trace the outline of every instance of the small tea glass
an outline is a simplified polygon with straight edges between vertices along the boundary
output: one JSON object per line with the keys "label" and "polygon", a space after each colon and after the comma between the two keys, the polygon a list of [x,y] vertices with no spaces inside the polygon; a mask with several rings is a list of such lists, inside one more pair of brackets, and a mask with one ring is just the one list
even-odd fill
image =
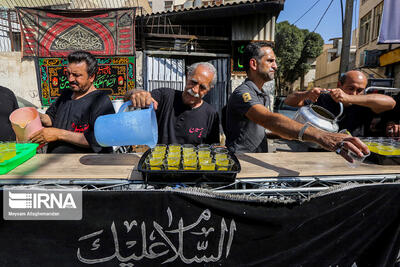
{"label": "small tea glass", "polygon": [[227,148],[223,147],[215,147],[214,149],[214,153],[223,153],[228,154],[228,152],[229,152]]}
{"label": "small tea glass", "polygon": [[197,147],[198,149],[205,148],[211,149],[211,146],[207,144],[199,144]]}
{"label": "small tea glass", "polygon": [[183,158],[182,163],[183,169],[186,170],[197,170],[197,157],[185,157],[187,158]]}
{"label": "small tea glass", "polygon": [[215,163],[213,162],[200,162],[200,170],[207,171],[214,171],[215,169]]}
{"label": "small tea glass", "polygon": [[170,153],[177,153],[179,152],[180,154],[181,150],[181,145],[179,144],[170,144],[168,147],[169,154]]}
{"label": "small tea glass", "polygon": [[174,166],[179,166],[180,161],[180,157],[168,157],[165,161],[169,164],[167,165]]}
{"label": "small tea glass", "polygon": [[162,144],[158,144],[154,147],[154,151],[158,152],[159,151],[164,153],[165,154],[167,146],[168,145]]}
{"label": "small tea glass", "polygon": [[211,148],[202,147],[198,148],[198,152],[197,150],[198,156],[199,158],[204,157],[210,157],[211,153],[210,149]]}
{"label": "small tea glass", "polygon": [[391,143],[392,142],[384,141],[377,146],[378,154],[386,156],[393,155],[394,149],[394,148]]}
{"label": "small tea glass", "polygon": [[165,160],[164,161],[164,169],[167,170],[179,170],[179,163],[180,159],[178,158],[169,158]]}
{"label": "small tea glass", "polygon": [[198,158],[199,164],[204,163],[208,163],[213,162],[213,159],[210,157],[200,157]]}
{"label": "small tea glass", "polygon": [[194,145],[190,144],[183,144],[182,146],[182,150],[183,154],[187,153],[188,152],[194,152],[195,150],[195,149]]}
{"label": "small tea glass", "polygon": [[167,157],[168,158],[172,157],[175,158],[175,157],[180,158],[181,156],[180,150],[179,152],[170,152],[172,151],[168,152]]}
{"label": "small tea glass", "polygon": [[0,162],[1,164],[4,160],[4,156],[6,155],[6,145],[2,142],[0,140]]}
{"label": "small tea glass", "polygon": [[194,151],[187,151],[183,153],[183,158],[187,158],[196,157],[196,152]]}
{"label": "small tea glass", "polygon": [[159,158],[149,158],[147,162],[146,162],[148,169],[153,170],[161,170],[162,168],[163,163],[163,159]]}
{"label": "small tea glass", "polygon": [[8,160],[16,156],[16,143],[14,142],[2,142],[1,141],[0,146],[1,162]]}
{"label": "small tea glass", "polygon": [[151,153],[151,157],[154,158],[158,158],[163,159],[165,156],[165,151],[162,151],[153,149]]}
{"label": "small tea glass", "polygon": [[218,161],[222,159],[230,159],[230,156],[226,153],[215,153],[214,157],[216,162],[217,161]]}
{"label": "small tea glass", "polygon": [[371,139],[368,145],[367,145],[370,151],[374,153],[378,153],[378,148],[379,144],[376,139]]}
{"label": "small tea glass", "polygon": [[397,143],[393,145],[394,149],[393,151],[393,155],[398,156],[400,155],[400,143]]}
{"label": "small tea glass", "polygon": [[351,168],[355,168],[360,166],[363,161],[370,155],[370,153],[366,154],[365,154],[362,156],[361,157],[354,153],[355,152],[349,151],[348,150],[348,155],[352,158],[353,162],[350,162],[346,161],[348,166]]}
{"label": "small tea glass", "polygon": [[234,161],[230,159],[223,159],[221,160],[216,162],[216,170],[219,171],[227,171],[231,170],[234,164]]}

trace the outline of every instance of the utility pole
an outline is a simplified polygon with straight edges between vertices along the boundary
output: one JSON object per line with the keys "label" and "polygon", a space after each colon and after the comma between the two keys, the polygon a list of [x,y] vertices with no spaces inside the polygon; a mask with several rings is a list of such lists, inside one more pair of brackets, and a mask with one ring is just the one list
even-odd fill
{"label": "utility pole", "polygon": [[346,0],[345,15],[342,31],[342,46],[340,62],[339,77],[343,73],[347,72],[349,69],[350,45],[351,47],[351,31],[352,21],[353,5],[353,1],[355,0]]}

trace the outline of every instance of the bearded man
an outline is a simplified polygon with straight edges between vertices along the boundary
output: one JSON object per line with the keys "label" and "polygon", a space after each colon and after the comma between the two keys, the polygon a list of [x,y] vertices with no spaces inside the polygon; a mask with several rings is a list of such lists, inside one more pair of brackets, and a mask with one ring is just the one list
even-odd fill
{"label": "bearded man", "polygon": [[111,147],[104,148],[99,145],[94,136],[94,123],[98,116],[115,113],[112,104],[106,92],[96,89],[93,84],[97,73],[97,61],[95,57],[88,52],[82,51],[75,51],[68,55],[68,64],[66,70],[67,77],[69,82],[69,89],[64,89],[61,94],[53,104],[47,109],[46,114],[40,114],[41,122],[46,127],[30,136],[31,141],[43,144],[48,143],[47,153],[108,153],[113,151]]}

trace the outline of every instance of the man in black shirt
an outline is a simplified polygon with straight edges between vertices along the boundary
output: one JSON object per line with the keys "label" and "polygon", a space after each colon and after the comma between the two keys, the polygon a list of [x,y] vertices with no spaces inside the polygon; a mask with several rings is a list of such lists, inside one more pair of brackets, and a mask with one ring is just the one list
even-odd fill
{"label": "man in black shirt", "polygon": [[394,108],[395,102],[393,98],[389,96],[381,94],[364,94],[364,90],[367,84],[367,79],[363,73],[359,71],[354,70],[348,72],[341,77],[338,83],[338,88],[332,89],[313,88],[312,90],[292,93],[285,99],[285,103],[290,106],[299,107],[315,102],[315,104],[326,109],[336,116],[340,113],[340,110],[338,102],[342,102],[344,107],[343,115],[338,119],[339,130],[346,129],[354,136],[367,136],[369,128],[374,115]]}
{"label": "man in black shirt", "polygon": [[18,109],[18,104],[15,96],[13,92],[9,89],[2,86],[0,86],[0,126],[1,124],[0,131],[0,141],[15,141],[16,137],[11,125],[11,123],[9,119],[10,114],[15,110]]}
{"label": "man in black shirt", "polygon": [[115,113],[113,107],[106,93],[95,88],[93,84],[97,70],[97,61],[90,53],[82,51],[77,51],[68,55],[68,60],[67,73],[70,90],[63,90],[60,96],[49,108],[45,114],[40,114],[42,124],[47,127],[35,133],[31,137],[31,141],[39,143],[49,143],[47,153],[103,153],[112,152],[112,148],[102,148],[96,141],[94,135],[94,122],[98,116]]}
{"label": "man in black shirt", "polygon": [[158,143],[169,144],[176,143],[185,144],[183,143],[198,144],[205,143],[210,144],[215,143],[219,143],[219,117],[216,110],[202,99],[211,89],[216,84],[216,72],[215,68],[212,64],[205,62],[200,62],[192,65],[188,68],[187,81],[184,91],[179,91],[168,88],[162,88],[154,90],[150,93],[142,90],[133,90],[128,92],[125,98],[131,100],[134,107],[145,107],[153,103],[156,111],[158,128]]}
{"label": "man in black shirt", "polygon": [[263,95],[262,88],[264,83],[273,79],[277,67],[275,55],[272,47],[267,43],[261,42],[247,44],[244,53],[244,67],[246,70],[248,79],[233,92],[228,101],[227,110],[227,145],[230,150],[236,152],[263,152],[263,142],[265,142],[265,132],[264,127],[286,139],[297,139],[301,141],[308,141],[316,143],[328,150],[336,152],[352,163],[353,161],[348,154],[349,149],[360,156],[369,152],[368,147],[357,138],[342,134],[325,132],[313,127],[308,124],[303,125],[281,114],[271,112],[266,106],[266,102]]}

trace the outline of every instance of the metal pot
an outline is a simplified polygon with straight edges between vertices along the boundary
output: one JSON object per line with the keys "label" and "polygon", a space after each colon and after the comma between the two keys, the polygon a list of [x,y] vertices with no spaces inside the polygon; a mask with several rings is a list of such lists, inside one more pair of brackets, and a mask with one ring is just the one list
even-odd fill
{"label": "metal pot", "polygon": [[331,112],[320,106],[312,104],[308,106],[304,106],[299,109],[294,116],[293,119],[303,124],[307,122],[317,128],[330,132],[338,132],[339,128],[337,122],[338,118],[342,115],[343,111],[343,103],[339,102],[340,107],[340,111],[339,115],[335,117]]}

